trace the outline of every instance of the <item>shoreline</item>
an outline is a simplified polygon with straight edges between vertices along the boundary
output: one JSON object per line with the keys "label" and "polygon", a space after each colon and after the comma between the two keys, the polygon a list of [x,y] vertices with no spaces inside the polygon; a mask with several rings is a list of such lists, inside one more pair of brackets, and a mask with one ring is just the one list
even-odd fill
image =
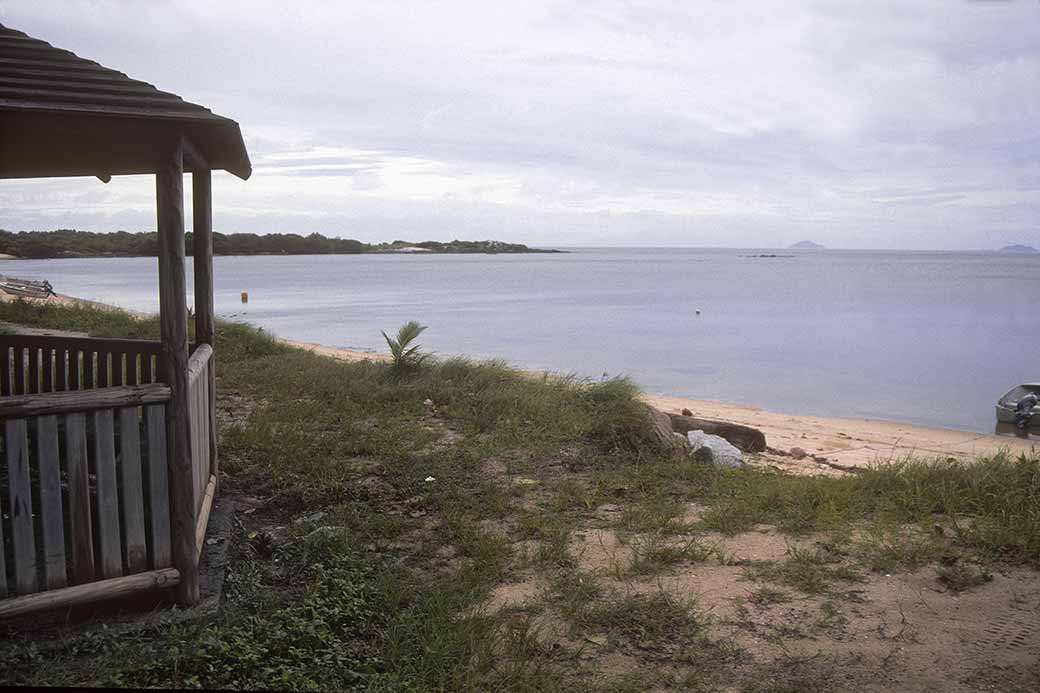
{"label": "shoreline", "polygon": [[[644,392],[639,396],[643,402],[666,413],[677,414],[688,408],[696,417],[755,427],[765,434],[769,450],[759,455],[765,463],[788,472],[807,473],[839,473],[846,468],[865,467],[877,461],[898,460],[912,454],[968,460],[976,456],[993,454],[1006,447],[1013,455],[1040,449],[1040,440],[1033,438],[1025,440],[1019,438],[917,425],[891,421],[787,414],[764,409],[751,405],[696,399]],[[278,338],[281,343],[345,361],[389,361],[388,355],[382,353]],[[805,450],[805,457],[796,459],[788,453],[795,447]]]}
{"label": "shoreline", "polygon": [[[1008,449],[1012,454],[1027,453],[1040,448],[1040,440],[1034,437],[1028,439],[916,425],[891,421],[788,414],[763,409],[752,405],[679,397],[663,394],[641,393],[640,400],[664,412],[678,414],[687,408],[697,417],[750,426],[765,433],[769,451],[757,454],[761,462],[786,472],[806,474],[840,474],[847,469],[867,466],[876,461],[898,460],[912,454],[934,457],[966,460]],[[384,353],[274,337],[281,343],[345,361],[388,361],[388,356]],[[67,305],[86,305],[93,308],[119,310],[143,317],[144,313],[65,295],[57,295],[46,299],[27,299]],[[790,455],[790,450],[797,447],[807,454],[799,460]],[[17,298],[0,291],[0,301],[13,301]]]}

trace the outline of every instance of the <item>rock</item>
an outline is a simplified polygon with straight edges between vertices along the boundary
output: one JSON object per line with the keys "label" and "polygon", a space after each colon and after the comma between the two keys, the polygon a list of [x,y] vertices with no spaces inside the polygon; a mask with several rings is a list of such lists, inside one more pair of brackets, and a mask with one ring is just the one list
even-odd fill
{"label": "rock", "polygon": [[803,459],[807,456],[807,452],[803,449],[799,447],[792,447],[789,452],[792,457],[797,460]]}
{"label": "rock", "polygon": [[293,524],[299,524],[307,522],[317,522],[325,516],[325,512],[319,511],[310,515],[293,520]]}
{"label": "rock", "polygon": [[673,430],[684,434],[695,430],[699,430],[709,434],[721,437],[741,450],[748,452],[760,452],[766,449],[766,437],[760,430],[747,426],[726,422],[696,418],[685,415],[670,415]]}
{"label": "rock", "polygon": [[700,430],[694,430],[687,433],[692,457],[697,461],[710,462],[731,467],[738,467],[744,465],[741,451],[722,437],[706,433]]}
{"label": "rock", "polygon": [[662,445],[668,447],[673,445],[673,430],[671,420],[669,415],[653,407],[648,407],[649,413],[654,426],[654,436]]}
{"label": "rock", "polygon": [[685,408],[681,410],[681,412],[682,416],[691,417],[693,416],[693,412],[689,409]]}

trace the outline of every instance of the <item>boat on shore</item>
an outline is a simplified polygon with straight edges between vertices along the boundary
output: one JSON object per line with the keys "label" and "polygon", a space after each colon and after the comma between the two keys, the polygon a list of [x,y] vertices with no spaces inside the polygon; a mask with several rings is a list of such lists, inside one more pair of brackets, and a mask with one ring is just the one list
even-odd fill
{"label": "boat on shore", "polygon": [[[1017,409],[1018,403],[1031,394],[1040,397],[1040,383],[1024,383],[1008,391],[997,402],[995,409],[998,424],[1016,424]],[[1029,413],[1031,418],[1027,428],[1040,429],[1040,402],[1032,407]]]}
{"label": "boat on shore", "polygon": [[28,280],[0,275],[0,288],[7,294],[18,296],[36,298],[46,298],[55,294],[51,285],[48,281],[44,280],[39,281],[35,280]]}

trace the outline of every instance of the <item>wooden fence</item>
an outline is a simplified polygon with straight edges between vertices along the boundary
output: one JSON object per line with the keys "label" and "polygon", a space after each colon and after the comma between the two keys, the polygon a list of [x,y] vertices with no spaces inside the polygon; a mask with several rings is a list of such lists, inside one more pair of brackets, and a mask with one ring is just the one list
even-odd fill
{"label": "wooden fence", "polygon": [[[71,606],[180,582],[180,572],[174,568],[167,411],[172,392],[158,374],[159,343],[148,341],[0,335],[0,571],[0,619],[54,606]],[[216,487],[215,437],[213,433],[212,348],[204,343],[195,350],[189,362],[189,422],[197,561]]]}
{"label": "wooden fence", "polygon": [[190,452],[192,466],[193,496],[195,502],[196,520],[197,551],[201,553],[205,531],[216,488],[216,476],[212,464],[215,450],[211,450],[213,415],[210,398],[212,349],[208,344],[202,344],[193,352],[188,365],[188,389]]}
{"label": "wooden fence", "polygon": [[19,395],[151,383],[160,380],[158,369],[159,342],[144,340],[112,339],[81,337],[56,337],[40,335],[0,335],[0,396]]}

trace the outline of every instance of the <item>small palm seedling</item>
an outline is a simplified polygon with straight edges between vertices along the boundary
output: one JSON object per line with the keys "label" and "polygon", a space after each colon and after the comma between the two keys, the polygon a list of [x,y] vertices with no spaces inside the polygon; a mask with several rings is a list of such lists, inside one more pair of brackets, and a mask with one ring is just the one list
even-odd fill
{"label": "small palm seedling", "polygon": [[427,327],[413,320],[402,325],[398,331],[395,339],[382,332],[384,338],[388,344],[392,358],[392,368],[396,371],[404,371],[420,366],[429,355],[419,352],[420,346],[411,344]]}

